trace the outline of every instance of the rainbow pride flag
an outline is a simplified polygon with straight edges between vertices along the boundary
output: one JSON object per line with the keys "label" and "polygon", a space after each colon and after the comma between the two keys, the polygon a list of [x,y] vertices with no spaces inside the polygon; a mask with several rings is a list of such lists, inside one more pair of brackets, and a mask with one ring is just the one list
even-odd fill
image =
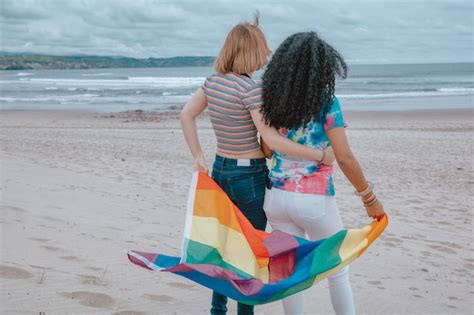
{"label": "rainbow pride flag", "polygon": [[363,253],[367,248],[386,228],[388,221],[385,215],[381,221],[374,221],[364,228],[343,230],[326,239],[315,241],[311,241],[278,231],[268,233],[256,230],[218,185],[206,173],[196,172],[193,176],[188,202],[181,258],[153,253],[130,250],[127,253],[131,262],[147,269],[178,274],[240,302],[251,305],[263,304],[278,300],[308,288],[341,269]]}

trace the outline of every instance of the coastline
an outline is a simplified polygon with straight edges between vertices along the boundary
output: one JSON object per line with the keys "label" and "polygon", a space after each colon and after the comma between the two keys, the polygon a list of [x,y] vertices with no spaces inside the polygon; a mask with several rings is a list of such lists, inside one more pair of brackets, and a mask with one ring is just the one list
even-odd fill
{"label": "coastline", "polygon": [[[0,312],[92,313],[141,314],[157,312],[207,314],[211,292],[175,275],[149,273],[129,263],[123,249],[147,250],[177,256],[180,250],[188,189],[192,171],[192,160],[183,138],[176,110],[167,112],[116,113],[60,111],[0,111],[1,149],[1,209],[2,248],[0,260],[1,301]],[[390,111],[344,111],[348,126],[347,132],[352,149],[390,215],[391,222],[387,230],[362,258],[351,264],[351,278],[358,313],[471,313],[474,266],[472,240],[473,195],[472,142],[474,133],[472,109],[448,110]],[[350,228],[362,227],[369,222],[349,183],[335,166],[336,197],[344,224]],[[325,282],[305,291],[306,311],[333,312]],[[210,165],[215,151],[215,139],[206,113],[199,121],[201,144]],[[282,314],[281,304],[277,302],[255,308],[257,313]],[[235,312],[235,302],[229,302],[230,314]]]}
{"label": "coastline", "polygon": [[[51,128],[68,127],[94,126],[94,128],[104,128],[112,126],[123,128],[142,128],[147,129],[152,128],[161,129],[169,127],[173,122],[179,120],[180,108],[160,111],[132,110],[117,112],[110,112],[67,110],[0,110],[0,127],[15,127],[50,126]],[[411,121],[423,122],[423,128],[436,129],[436,124],[445,121],[454,123],[459,122],[460,126],[450,126],[450,130],[469,131],[474,130],[474,108],[455,108],[451,109],[421,109],[390,111],[380,110],[344,110],[344,117],[349,123],[349,128],[365,129],[399,129]],[[208,117],[210,113],[206,110],[198,120],[201,128],[211,128]],[[364,122],[370,119],[371,126],[364,127]],[[386,125],[390,121],[400,122],[394,125]],[[414,126],[410,126],[410,129],[421,129]]]}

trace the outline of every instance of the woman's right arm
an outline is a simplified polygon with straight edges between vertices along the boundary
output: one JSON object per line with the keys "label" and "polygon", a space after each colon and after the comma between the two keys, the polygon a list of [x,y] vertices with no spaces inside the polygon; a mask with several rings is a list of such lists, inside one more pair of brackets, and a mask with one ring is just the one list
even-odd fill
{"label": "woman's right arm", "polygon": [[195,169],[199,171],[208,172],[209,169],[205,160],[198,136],[196,121],[197,117],[204,111],[207,106],[207,98],[202,88],[199,88],[196,92],[186,104],[182,110],[179,116],[184,136],[195,161]]}
{"label": "woman's right arm", "polygon": [[261,136],[260,139],[260,143],[261,149],[267,159],[271,159],[273,155],[273,150],[270,149],[270,148],[265,142]]}
{"label": "woman's right arm", "polygon": [[267,146],[272,150],[284,154],[312,161],[316,161],[330,166],[334,161],[334,156],[331,150],[324,150],[314,149],[309,147],[295,142],[279,134],[279,133],[276,129],[265,124],[262,113],[257,109],[250,111],[252,119],[257,129]]}
{"label": "woman's right arm", "polygon": [[[327,134],[332,146],[336,160],[341,170],[356,190],[358,192],[363,192],[370,188],[368,183],[365,178],[362,170],[357,160],[350,149],[344,128],[334,128],[326,131]],[[383,205],[379,200],[376,203],[366,208],[368,216],[376,219],[380,219],[384,213]],[[367,201],[365,200],[371,197],[368,195],[366,199],[363,196],[363,201]]]}

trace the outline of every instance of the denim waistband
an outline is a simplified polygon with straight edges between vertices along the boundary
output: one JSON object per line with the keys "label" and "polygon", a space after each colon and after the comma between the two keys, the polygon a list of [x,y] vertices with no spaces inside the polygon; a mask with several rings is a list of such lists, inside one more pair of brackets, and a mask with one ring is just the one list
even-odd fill
{"label": "denim waistband", "polygon": [[262,165],[266,165],[266,159],[264,158],[241,159],[228,158],[220,156],[221,155],[216,155],[215,158],[215,163],[218,164],[225,166],[238,166],[240,160],[240,162],[246,161],[249,162],[249,166]]}

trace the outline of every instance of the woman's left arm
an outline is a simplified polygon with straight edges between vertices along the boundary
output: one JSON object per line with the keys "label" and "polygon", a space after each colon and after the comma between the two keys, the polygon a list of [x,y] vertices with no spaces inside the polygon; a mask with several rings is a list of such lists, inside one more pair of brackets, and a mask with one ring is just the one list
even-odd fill
{"label": "woman's left arm", "polygon": [[207,98],[202,88],[199,88],[196,92],[186,104],[182,110],[179,116],[184,136],[195,161],[195,166],[196,170],[205,172],[207,173],[209,169],[205,160],[200,143],[197,131],[196,118],[204,111],[207,106]]}

